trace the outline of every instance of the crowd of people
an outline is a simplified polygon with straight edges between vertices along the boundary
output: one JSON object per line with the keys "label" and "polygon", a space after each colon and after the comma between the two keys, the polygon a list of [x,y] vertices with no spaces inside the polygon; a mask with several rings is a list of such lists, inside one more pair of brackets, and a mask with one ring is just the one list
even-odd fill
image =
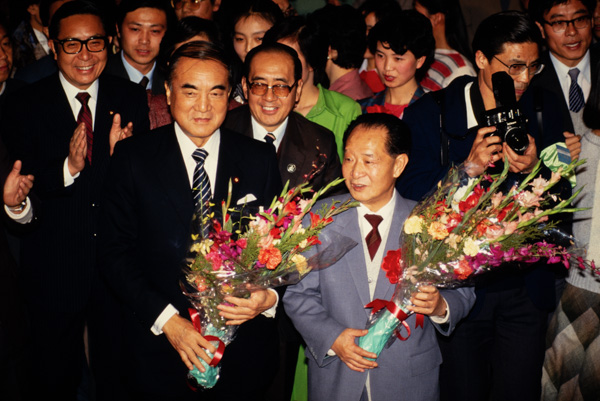
{"label": "crowd of people", "polygon": [[[560,181],[555,194],[564,199],[583,186],[574,206],[583,209],[553,222],[587,251],[587,259],[600,261],[600,253],[592,241],[600,236],[600,202],[594,196],[600,173],[597,149],[600,145],[600,2],[592,0],[491,1],[486,15],[476,18],[481,9],[465,0],[385,0],[327,1],[307,14],[295,10],[301,0],[27,0],[19,2],[26,19],[0,18],[0,181],[4,200],[0,215],[0,399],[19,401],[46,399],[93,401],[134,400],[380,401],[597,400],[600,380],[600,282],[589,273],[541,261],[525,268],[514,261],[462,288],[441,290],[425,285],[412,299],[412,310],[426,317],[417,325],[413,314],[406,322],[415,329],[406,341],[395,340],[379,357],[357,346],[370,317],[365,305],[377,298],[389,298],[394,289],[380,269],[385,252],[398,248],[401,229],[410,212],[456,164],[471,163],[475,175],[497,171],[508,163],[510,184],[520,183],[541,160],[546,178],[574,159],[587,159],[572,178]],[[231,200],[238,205],[267,207],[286,185],[297,186],[308,180],[315,191],[340,177],[346,182],[325,195],[337,200],[356,199],[358,206],[335,217],[326,231],[347,235],[359,244],[325,270],[312,272],[296,285],[253,292],[219,307],[223,317],[240,328],[222,358],[218,385],[198,391],[186,383],[186,372],[210,361],[216,347],[196,330],[188,314],[189,302],[178,286],[190,240],[192,216],[199,203]],[[527,136],[517,147],[491,117],[500,110],[517,110]]]}

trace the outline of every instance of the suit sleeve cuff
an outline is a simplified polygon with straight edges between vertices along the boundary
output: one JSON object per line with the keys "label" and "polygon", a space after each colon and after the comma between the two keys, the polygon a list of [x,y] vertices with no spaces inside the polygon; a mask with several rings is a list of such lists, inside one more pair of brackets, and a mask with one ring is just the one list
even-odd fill
{"label": "suit sleeve cuff", "polygon": [[279,294],[273,289],[269,288],[268,290],[272,292],[276,295],[276,301],[274,305],[270,308],[261,313],[263,314],[262,315],[268,318],[274,318],[276,314],[276,309],[278,305],[279,301]]}
{"label": "suit sleeve cuff", "polygon": [[27,224],[33,220],[33,212],[30,199],[27,197],[26,201],[26,205],[21,213],[18,214],[13,212],[4,204],[4,208],[6,213],[11,219],[20,224]]}
{"label": "suit sleeve cuff", "polygon": [[450,319],[450,310],[447,301],[442,297],[446,305],[446,312],[445,316],[441,317],[437,316],[430,316],[431,321],[434,323],[438,324],[442,324],[447,323]]}
{"label": "suit sleeve cuff", "polygon": [[154,323],[151,328],[152,334],[159,335],[163,333],[162,329],[164,325],[170,318],[176,314],[179,314],[178,310],[170,303],[161,313],[158,317]]}
{"label": "suit sleeve cuff", "polygon": [[80,173],[78,173],[73,176],[70,173],[68,166],[68,156],[65,160],[63,167],[64,186],[67,187],[73,184],[75,180],[75,179],[79,177]]}

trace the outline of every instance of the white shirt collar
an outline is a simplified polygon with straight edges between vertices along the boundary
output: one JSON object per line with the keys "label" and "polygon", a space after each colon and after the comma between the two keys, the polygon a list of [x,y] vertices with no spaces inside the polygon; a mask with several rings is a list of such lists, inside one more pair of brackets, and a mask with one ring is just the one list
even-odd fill
{"label": "white shirt collar", "polygon": [[[382,217],[385,222],[386,219],[391,220],[393,214],[397,196],[396,194],[396,190],[394,190],[390,199],[383,207],[378,210],[379,211],[374,212],[370,210],[365,206],[361,202],[357,207],[357,211],[359,219],[359,222],[366,221],[363,217],[367,214],[376,214]],[[366,223],[370,226],[368,222]]]}
{"label": "white shirt collar", "polygon": [[276,150],[278,149],[281,143],[285,133],[288,124],[289,116],[280,124],[280,126],[273,131],[267,131],[263,126],[259,124],[257,120],[251,115],[251,121],[253,133],[253,138],[262,142],[266,142],[264,138],[268,132],[272,132],[275,137],[274,145]]}
{"label": "white shirt collar", "polygon": [[59,76],[60,82],[67,97],[75,118],[76,120],[82,105],[76,98],[77,94],[81,92],[86,92],[91,95],[88,101],[88,105],[92,114],[92,120],[94,127],[96,119],[95,117],[96,107],[96,103],[98,100],[99,82],[97,78],[86,90],[82,90],[69,83],[61,71],[59,71]]}
{"label": "white shirt collar", "polygon": [[572,67],[567,66],[560,61],[550,52],[550,59],[554,67],[562,89],[568,104],[568,95],[571,83],[568,73],[571,68],[578,68],[580,72],[577,79],[578,83],[582,89],[586,101],[591,87],[591,70],[590,53],[589,49],[584,56],[576,66]]}
{"label": "white shirt collar", "polygon": [[478,123],[472,106],[470,94],[470,90],[474,82],[469,82],[466,86],[465,84],[464,92],[466,108],[467,118],[467,128],[469,129],[478,125]]}
{"label": "white shirt collar", "polygon": [[141,81],[144,76],[148,77],[149,81],[146,89],[152,89],[152,80],[153,76],[156,66],[156,62],[154,62],[153,66],[149,73],[145,75],[143,74],[135,68],[125,59],[123,51],[121,51],[120,56],[123,63],[125,69],[131,82],[138,83]]}
{"label": "white shirt collar", "polygon": [[[180,126],[175,121],[174,126],[176,136],[184,161],[191,189],[193,182],[193,176],[196,166],[196,162],[193,158],[192,155],[197,148],[198,148],[189,137],[185,134]],[[214,187],[216,180],[216,176],[218,161],[218,157],[220,145],[220,129],[217,129],[212,135],[202,148],[208,152],[208,155],[205,160],[204,167],[208,175],[211,186],[212,193],[214,196]]]}

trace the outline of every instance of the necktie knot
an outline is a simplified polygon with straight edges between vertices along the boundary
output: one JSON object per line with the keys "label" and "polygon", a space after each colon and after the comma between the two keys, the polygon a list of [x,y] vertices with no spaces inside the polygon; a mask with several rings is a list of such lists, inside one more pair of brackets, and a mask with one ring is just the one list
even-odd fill
{"label": "necktie knot", "polygon": [[365,217],[369,223],[370,223],[374,230],[378,230],[377,229],[379,225],[382,221],[383,219],[381,216],[373,214],[366,214]]}
{"label": "necktie knot", "polygon": [[578,68],[573,68],[568,71],[568,73],[571,78],[572,82],[577,82],[577,79],[580,72]]}
{"label": "necktie knot", "polygon": [[374,258],[381,243],[381,237],[378,228],[383,219],[381,216],[373,214],[366,214],[365,217],[370,224],[373,228],[365,238],[367,246],[371,260]]}
{"label": "necktie knot", "polygon": [[142,76],[144,77],[140,80],[139,84],[145,89],[147,88],[149,82],[149,78],[146,76]]}
{"label": "necktie knot", "polygon": [[90,94],[86,92],[81,92],[76,95],[76,99],[84,106],[88,104],[88,101],[90,97]]}
{"label": "necktie knot", "polygon": [[267,143],[272,144],[274,143],[275,139],[274,133],[268,132],[265,136],[264,138]]}
{"label": "necktie knot", "polygon": [[195,150],[192,155],[193,159],[195,160],[197,164],[203,164],[205,160],[208,155],[208,152],[205,150],[201,148],[199,148]]}

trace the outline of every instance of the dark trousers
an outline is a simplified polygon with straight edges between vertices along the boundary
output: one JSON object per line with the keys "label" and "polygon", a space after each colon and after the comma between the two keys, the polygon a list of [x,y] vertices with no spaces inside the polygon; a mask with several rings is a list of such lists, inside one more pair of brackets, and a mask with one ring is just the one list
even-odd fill
{"label": "dark trousers", "polygon": [[440,385],[441,401],[539,401],[541,388],[541,376],[544,353],[544,341],[548,312],[535,306],[528,295],[524,285],[503,289],[499,286],[476,291],[477,301],[470,315],[461,322],[450,337],[438,336],[443,359],[440,372]]}

